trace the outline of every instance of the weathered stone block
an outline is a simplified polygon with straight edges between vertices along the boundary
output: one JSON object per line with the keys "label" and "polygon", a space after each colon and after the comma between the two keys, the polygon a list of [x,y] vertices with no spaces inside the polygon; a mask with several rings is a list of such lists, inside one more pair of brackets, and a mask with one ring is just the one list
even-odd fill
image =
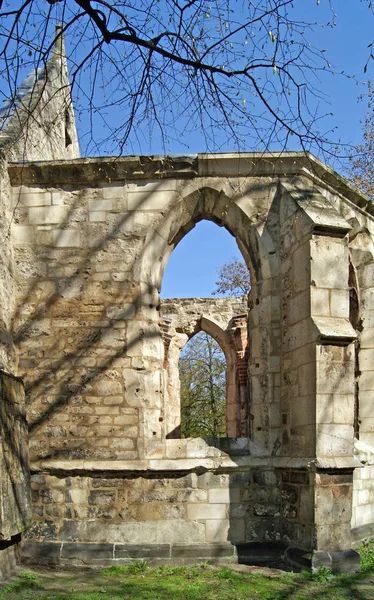
{"label": "weathered stone block", "polygon": [[227,514],[227,504],[188,504],[187,509],[187,515],[189,519],[194,520],[225,519]]}
{"label": "weathered stone block", "polygon": [[99,200],[89,200],[88,203],[88,208],[90,212],[93,211],[91,212],[105,211],[112,210],[113,204],[112,200],[108,199],[103,199]]}
{"label": "weathered stone block", "polygon": [[125,558],[142,560],[150,558],[170,558],[170,545],[168,544],[137,545],[133,544],[114,544],[114,559],[120,559]]}
{"label": "weathered stone block", "polygon": [[33,243],[34,239],[34,227],[25,225],[13,225],[12,230],[13,238],[15,243],[20,245]]}
{"label": "weathered stone block", "polygon": [[316,493],[315,522],[320,525],[339,524],[350,522],[351,518],[352,486],[350,485],[336,485],[338,486],[327,487],[325,488],[321,487],[317,488]]}
{"label": "weathered stone block", "polygon": [[330,300],[331,306],[331,316],[336,317],[340,317],[348,319],[349,317],[349,290],[340,290],[332,289],[331,292],[331,296]]}
{"label": "weathered stone block", "polygon": [[88,499],[88,503],[90,504],[102,506],[108,506],[112,505],[115,497],[115,493],[105,490],[92,490],[89,494]]}
{"label": "weathered stone block", "polygon": [[317,456],[321,457],[324,456],[352,456],[353,450],[353,425],[335,424],[319,424],[317,427]]}
{"label": "weathered stone block", "polygon": [[66,543],[62,544],[61,553],[61,558],[78,559],[84,563],[90,564],[90,560],[109,559],[113,558],[113,544],[105,543],[94,543],[96,544],[88,543],[83,544],[75,542],[77,543]]}
{"label": "weathered stone block", "polygon": [[149,190],[145,191],[128,191],[128,209],[135,211],[156,211],[164,209],[170,201],[172,201],[174,194],[170,191],[153,189],[153,191]]}
{"label": "weathered stone block", "polygon": [[330,316],[330,293],[329,289],[321,288],[314,286],[310,287],[310,300],[311,304],[310,308],[311,312],[311,315],[320,316]]}
{"label": "weathered stone block", "polygon": [[103,199],[114,199],[123,198],[124,196],[124,187],[121,183],[121,185],[113,185],[105,186],[101,188]]}
{"label": "weathered stone block", "polygon": [[214,489],[214,488],[209,490],[209,504],[223,503],[227,504],[231,503],[235,503],[240,501],[240,490],[237,488],[224,488]]}
{"label": "weathered stone block", "polygon": [[22,562],[25,564],[50,565],[57,564],[60,562],[62,543],[52,543],[42,542],[44,543],[26,541],[22,545]]}
{"label": "weathered stone block", "polygon": [[79,230],[75,229],[64,229],[62,230],[55,230],[53,233],[53,237],[54,245],[61,248],[70,247],[81,247],[81,241],[80,234]]}
{"label": "weathered stone block", "polygon": [[203,558],[208,559],[212,557],[229,557],[234,555],[235,551],[235,547],[230,544],[226,544],[214,543],[214,545],[210,544],[196,544],[192,546],[188,544],[176,543],[171,546],[171,558],[183,558],[188,557],[193,558],[196,560]]}
{"label": "weathered stone block", "polygon": [[20,193],[22,194],[16,194],[14,200],[22,205],[27,207],[31,207],[46,206],[51,205],[51,193],[46,191],[37,193],[30,192]]}
{"label": "weathered stone block", "polygon": [[345,240],[341,240],[325,236],[317,236],[310,242],[311,264],[310,278],[318,288],[328,288],[342,290],[347,290],[347,280],[346,276],[348,265],[348,248]]}
{"label": "weathered stone block", "polygon": [[64,206],[46,206],[42,208],[37,207],[29,209],[29,223],[34,225],[53,224],[58,224],[66,221],[68,214],[68,208]]}

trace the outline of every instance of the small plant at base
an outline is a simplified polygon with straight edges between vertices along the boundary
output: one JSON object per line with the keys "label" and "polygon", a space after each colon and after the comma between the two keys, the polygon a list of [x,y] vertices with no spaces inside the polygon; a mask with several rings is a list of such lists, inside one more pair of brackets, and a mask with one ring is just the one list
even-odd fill
{"label": "small plant at base", "polygon": [[312,571],[306,569],[302,569],[300,573],[301,574],[298,574],[297,578],[303,580],[312,580],[314,577]]}
{"label": "small plant at base", "polygon": [[110,567],[99,571],[100,575],[105,576],[110,576],[123,575],[127,573],[128,573],[129,565],[114,565]]}
{"label": "small plant at base", "polygon": [[360,555],[360,562],[361,570],[366,571],[374,568],[374,539],[365,539],[362,545],[356,549]]}
{"label": "small plant at base", "polygon": [[149,569],[149,566],[148,561],[139,561],[127,566],[128,573],[132,574],[136,574],[143,573]]}
{"label": "small plant at base", "polygon": [[202,571],[209,569],[212,566],[207,562],[204,562],[185,568],[184,574],[188,579],[201,576]]}
{"label": "small plant at base", "polygon": [[328,580],[332,577],[332,573],[330,569],[329,569],[323,565],[322,564],[319,568],[318,572],[314,575],[315,579],[316,579],[321,582],[324,582]]}
{"label": "small plant at base", "polygon": [[218,579],[232,580],[237,579],[240,577],[237,573],[226,567],[221,567],[223,568],[218,569],[215,574]]}
{"label": "small plant at base", "polygon": [[157,573],[163,576],[171,576],[184,575],[186,572],[186,567],[182,566],[177,566],[165,565],[163,566],[162,566],[157,569]]}
{"label": "small plant at base", "polygon": [[38,579],[38,575],[37,574],[26,571],[24,571],[20,573],[19,577],[25,580],[34,581],[35,581]]}

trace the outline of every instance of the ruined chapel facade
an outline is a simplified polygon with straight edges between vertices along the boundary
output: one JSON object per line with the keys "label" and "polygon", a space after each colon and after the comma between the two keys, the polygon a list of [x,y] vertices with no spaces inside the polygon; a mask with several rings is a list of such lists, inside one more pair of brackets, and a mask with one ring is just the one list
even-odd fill
{"label": "ruined chapel facade", "polygon": [[[49,64],[25,87],[22,99],[3,116],[1,179],[0,327],[2,448],[0,501],[1,563],[10,565],[20,553],[24,562],[50,564],[120,564],[144,558],[153,562],[250,561],[283,556],[293,564],[316,567],[322,564],[335,570],[357,568],[359,558],[353,549],[360,540],[374,534],[374,210],[372,204],[342,178],[311,155],[300,153],[264,154],[207,154],[167,157],[80,158],[62,48],[57,48]],[[202,219],[210,220],[233,234],[251,273],[252,286],[248,305],[234,299],[159,300],[164,267],[175,246]],[[179,439],[178,355],[185,342],[201,329],[219,341],[227,360],[227,438],[218,439]],[[27,442],[23,384],[29,437]]]}

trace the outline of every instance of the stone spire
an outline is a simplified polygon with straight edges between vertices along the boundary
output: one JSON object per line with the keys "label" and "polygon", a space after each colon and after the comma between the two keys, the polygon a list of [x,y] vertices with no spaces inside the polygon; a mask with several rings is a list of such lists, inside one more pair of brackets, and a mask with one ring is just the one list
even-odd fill
{"label": "stone spire", "polygon": [[55,43],[51,56],[44,66],[33,70],[18,87],[13,98],[9,99],[0,110],[0,144],[10,160],[50,160],[78,158],[80,154],[69,80],[62,25],[58,24],[56,28]]}

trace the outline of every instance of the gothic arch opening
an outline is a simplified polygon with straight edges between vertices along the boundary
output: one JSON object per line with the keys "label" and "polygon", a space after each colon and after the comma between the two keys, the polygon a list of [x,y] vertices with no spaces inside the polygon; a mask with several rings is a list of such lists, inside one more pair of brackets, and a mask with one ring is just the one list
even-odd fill
{"label": "gothic arch opening", "polygon": [[[196,360],[195,367],[199,359],[204,363],[203,368],[207,368],[209,362],[213,357],[209,357],[209,351],[220,355],[225,377],[220,379],[220,388],[218,392],[224,398],[224,427],[215,428],[221,436],[239,437],[246,434],[246,420],[243,416],[240,399],[246,398],[246,377],[241,377],[243,370],[246,374],[245,363],[247,356],[245,356],[246,346],[241,358],[237,347],[238,331],[242,330],[241,340],[246,338],[247,324],[246,314],[232,317],[226,324],[216,322],[210,316],[199,314],[199,307],[203,303],[207,306],[209,299],[197,299],[197,306],[194,307],[194,299],[173,299],[163,301],[161,305],[162,317],[162,333],[165,351],[164,364],[165,399],[165,425],[167,438],[187,437],[183,424],[181,398],[183,394],[182,385],[189,386],[194,391],[190,395],[191,403],[198,390],[193,376],[189,379],[187,373],[183,382],[180,371],[180,360],[184,350],[190,340],[194,341],[199,334],[207,336],[212,340],[210,347],[199,348],[198,337],[193,354]],[[220,299],[215,308],[219,313],[220,307],[227,309],[231,305],[234,311],[241,304],[233,299]],[[217,386],[209,381],[210,391]],[[194,435],[197,435],[198,427],[194,427]],[[200,428],[201,434],[204,428]],[[211,430],[209,437],[213,435]]]}
{"label": "gothic arch opening", "polygon": [[179,360],[180,394],[181,437],[226,437],[227,432],[226,417],[226,358],[221,348],[214,338],[204,331],[200,331],[189,339],[181,352]]}
{"label": "gothic arch opening", "polygon": [[157,300],[154,296],[155,308],[158,304],[158,293],[161,288],[164,271],[170,256],[174,249],[189,231],[201,220],[209,220],[226,229],[235,239],[251,276],[252,290],[257,282],[269,277],[270,272],[269,257],[269,252],[262,249],[259,240],[259,226],[263,226],[263,222],[258,213],[252,217],[246,213],[222,191],[209,188],[202,188],[187,195],[179,202],[173,205],[154,225],[149,231],[146,242],[145,248],[135,266],[135,276],[143,286],[144,302],[149,303],[151,291],[157,292]]}
{"label": "gothic arch opening", "polygon": [[[279,358],[279,323],[271,323],[271,315],[278,310],[280,278],[279,255],[276,250],[278,242],[279,219],[264,216],[259,209],[258,199],[248,197],[244,206],[242,197],[232,198],[232,189],[221,180],[219,189],[214,189],[215,182],[211,181],[209,186],[198,188],[196,181],[186,183],[183,188],[184,196],[170,206],[149,229],[145,246],[135,265],[134,271],[135,279],[139,282],[141,314],[151,323],[154,330],[158,327],[163,339],[162,373],[163,383],[163,429],[165,437],[179,437],[180,427],[180,410],[172,400],[177,385],[177,360],[169,361],[172,352],[179,353],[178,341],[171,341],[168,330],[170,324],[164,321],[163,301],[159,296],[165,267],[172,252],[179,242],[202,220],[208,220],[226,229],[234,237],[250,273],[251,287],[248,304],[230,316],[239,315],[238,332],[233,336],[232,347],[235,354],[235,374],[227,387],[232,391],[227,393],[227,409],[230,413],[228,435],[234,437],[254,435],[265,444],[271,443],[265,431],[271,420],[277,421],[278,404],[272,403],[274,385],[262,385],[263,378],[272,381],[278,368]],[[245,326],[241,320],[245,311],[245,318]],[[210,310],[201,311],[211,316]],[[234,397],[235,403],[229,400]]]}

